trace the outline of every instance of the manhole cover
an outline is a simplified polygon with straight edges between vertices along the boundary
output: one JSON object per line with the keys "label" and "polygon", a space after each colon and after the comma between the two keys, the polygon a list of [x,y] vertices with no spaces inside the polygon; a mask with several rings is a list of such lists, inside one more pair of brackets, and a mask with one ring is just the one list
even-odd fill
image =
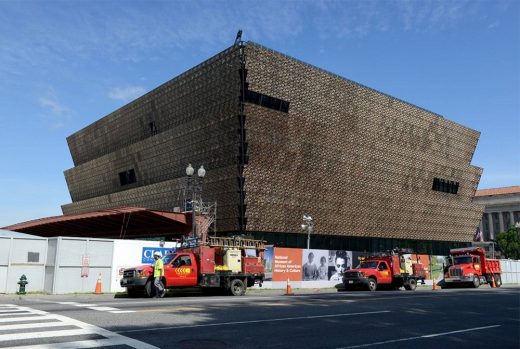
{"label": "manhole cover", "polygon": [[226,343],[218,340],[208,339],[192,339],[188,340],[184,340],[177,343],[179,349],[209,349],[207,348],[216,349],[224,349],[228,348]]}

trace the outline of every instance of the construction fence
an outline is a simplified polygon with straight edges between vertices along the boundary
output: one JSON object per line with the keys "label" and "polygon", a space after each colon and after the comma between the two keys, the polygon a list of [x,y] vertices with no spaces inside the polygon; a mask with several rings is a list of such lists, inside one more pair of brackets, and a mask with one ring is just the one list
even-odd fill
{"label": "construction fence", "polygon": [[[65,237],[46,238],[34,237],[0,237],[0,293],[15,293],[18,289],[17,283],[22,275],[26,275],[28,283],[26,287],[26,292],[42,292],[51,294],[82,293],[94,292],[98,278],[102,278],[103,292],[121,292],[126,290],[119,285],[124,269],[133,266],[153,263],[153,253],[157,251],[163,255],[177,248],[176,242],[166,242],[162,244],[158,241],[106,239]],[[266,278],[263,288],[285,288],[289,278],[294,288],[322,288],[333,287],[341,282],[341,275],[344,271],[355,267],[364,253],[355,251],[284,248],[267,247],[265,253],[265,262]],[[409,254],[404,256],[412,263],[421,263],[426,274],[426,281],[429,285],[435,280],[442,280],[442,267],[445,256],[434,256],[418,254]],[[503,284],[520,284],[520,260],[501,260]]]}

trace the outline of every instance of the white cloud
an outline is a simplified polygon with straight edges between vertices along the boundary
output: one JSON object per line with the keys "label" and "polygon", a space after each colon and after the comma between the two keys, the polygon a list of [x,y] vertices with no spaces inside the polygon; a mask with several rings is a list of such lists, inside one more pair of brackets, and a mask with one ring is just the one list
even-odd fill
{"label": "white cloud", "polygon": [[54,115],[59,115],[70,112],[69,111],[69,109],[57,101],[57,100],[46,97],[41,97],[40,96],[39,101],[40,106],[51,111]]}
{"label": "white cloud", "polygon": [[143,95],[147,91],[143,87],[139,86],[128,86],[126,87],[118,87],[112,88],[109,92],[109,96],[111,99],[120,100],[126,103],[135,99]]}
{"label": "white cloud", "polygon": [[65,127],[73,115],[74,113],[73,111],[59,101],[55,94],[52,88],[49,95],[44,97],[39,97],[38,102],[41,108],[51,113],[46,113],[44,117],[49,124],[54,128],[60,128]]}

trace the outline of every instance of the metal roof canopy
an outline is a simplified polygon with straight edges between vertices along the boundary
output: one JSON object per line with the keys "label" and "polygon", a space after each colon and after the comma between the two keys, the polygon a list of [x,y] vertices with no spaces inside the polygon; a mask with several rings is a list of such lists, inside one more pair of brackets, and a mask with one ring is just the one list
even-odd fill
{"label": "metal roof canopy", "polygon": [[85,237],[124,238],[166,236],[173,236],[178,237],[189,232],[191,228],[191,218],[189,214],[163,211],[157,211],[144,208],[131,207],[118,208],[68,215],[50,217],[24,222],[1,228],[3,229],[31,234],[44,237],[62,236]]}

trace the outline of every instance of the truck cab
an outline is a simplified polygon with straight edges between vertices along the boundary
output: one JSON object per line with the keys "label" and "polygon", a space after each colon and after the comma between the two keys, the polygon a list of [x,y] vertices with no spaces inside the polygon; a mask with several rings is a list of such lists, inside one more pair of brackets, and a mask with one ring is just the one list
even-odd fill
{"label": "truck cab", "polygon": [[488,283],[492,286],[493,280],[498,288],[501,284],[501,275],[500,261],[486,258],[485,252],[482,248],[470,247],[450,250],[449,262],[448,266],[444,268],[444,287],[460,286],[464,285],[477,288],[482,284]]}
{"label": "truck cab", "polygon": [[373,291],[379,288],[398,288],[403,286],[408,290],[415,290],[417,283],[417,276],[405,273],[401,273],[400,266],[400,259],[398,255],[388,255],[380,257],[369,257],[364,260],[354,269],[346,271],[343,276],[343,284],[346,290],[357,288],[364,288]]}
{"label": "truck cab", "polygon": [[182,252],[178,253],[170,254],[163,257],[164,269],[164,280],[163,282],[166,288],[174,286],[179,287],[192,287],[197,286],[198,280],[198,268],[197,261],[194,254],[190,252]]}

